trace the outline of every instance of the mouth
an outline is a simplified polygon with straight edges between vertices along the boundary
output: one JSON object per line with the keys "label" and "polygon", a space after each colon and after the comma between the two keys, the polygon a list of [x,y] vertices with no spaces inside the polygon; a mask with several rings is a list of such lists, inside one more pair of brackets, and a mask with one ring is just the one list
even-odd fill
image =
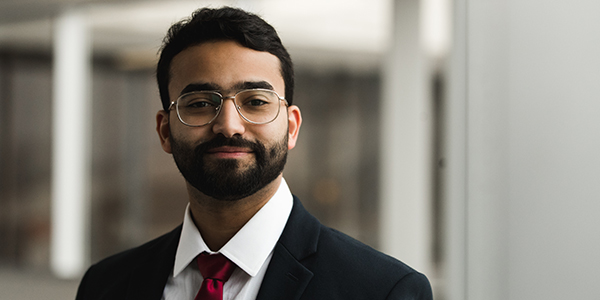
{"label": "mouth", "polygon": [[253,152],[251,149],[242,147],[222,146],[207,150],[206,153],[212,156],[219,158],[227,158],[231,159],[242,158],[252,154]]}

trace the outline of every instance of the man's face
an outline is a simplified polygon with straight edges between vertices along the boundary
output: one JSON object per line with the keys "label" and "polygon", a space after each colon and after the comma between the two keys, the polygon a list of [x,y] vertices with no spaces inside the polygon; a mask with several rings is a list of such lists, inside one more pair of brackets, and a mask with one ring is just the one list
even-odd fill
{"label": "man's face", "polygon": [[[163,149],[172,154],[179,169],[189,185],[206,195],[221,200],[237,200],[253,194],[280,176],[286,160],[288,150],[294,147],[301,119],[298,108],[294,106],[287,108],[281,103],[281,112],[273,122],[261,125],[251,124],[242,119],[235,108],[233,101],[226,99],[218,116],[212,123],[199,127],[190,127],[183,124],[178,120],[175,110],[157,115],[159,134],[163,143]],[[205,43],[187,48],[175,56],[171,64],[169,90],[171,100],[177,99],[180,95],[191,91],[210,90],[217,90],[225,96],[232,96],[241,89],[254,88],[270,88],[284,97],[284,84],[278,58],[267,52],[261,52],[243,47],[233,41],[218,41]]]}

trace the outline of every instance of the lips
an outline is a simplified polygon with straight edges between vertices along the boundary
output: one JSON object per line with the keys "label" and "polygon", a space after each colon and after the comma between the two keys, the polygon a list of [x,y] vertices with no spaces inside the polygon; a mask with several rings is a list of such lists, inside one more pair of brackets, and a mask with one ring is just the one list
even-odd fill
{"label": "lips", "polygon": [[211,154],[221,158],[239,158],[247,155],[252,153],[253,151],[250,149],[242,147],[224,146],[220,146],[222,147],[217,147],[210,149],[206,151],[208,154]]}
{"label": "lips", "polygon": [[222,147],[217,147],[207,150],[207,153],[216,153],[220,152],[229,153],[235,153],[240,152],[249,153],[253,151],[249,149],[241,147],[225,146],[220,146]]}

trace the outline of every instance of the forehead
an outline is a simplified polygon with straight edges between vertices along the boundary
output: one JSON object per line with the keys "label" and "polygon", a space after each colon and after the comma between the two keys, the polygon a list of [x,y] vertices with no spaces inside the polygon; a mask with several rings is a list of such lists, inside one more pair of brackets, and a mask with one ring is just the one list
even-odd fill
{"label": "forehead", "polygon": [[277,57],[270,53],[244,47],[233,41],[208,42],[189,47],[176,55],[171,62],[170,71],[169,93],[172,99],[180,94],[188,84],[209,84],[215,86],[224,91],[229,90],[245,82],[268,82],[282,96],[284,92],[284,83],[280,69],[280,63]]}

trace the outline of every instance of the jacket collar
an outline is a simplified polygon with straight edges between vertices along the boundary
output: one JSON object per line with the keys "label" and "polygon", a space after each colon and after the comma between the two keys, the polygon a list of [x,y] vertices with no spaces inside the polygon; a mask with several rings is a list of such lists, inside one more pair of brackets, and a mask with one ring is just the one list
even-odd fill
{"label": "jacket collar", "polygon": [[[313,276],[312,272],[301,263],[316,252],[320,231],[320,222],[305,210],[298,198],[294,196],[294,202],[289,219],[280,238],[275,247],[272,258],[258,293],[257,300],[284,299],[299,299]],[[158,300],[162,298],[164,287],[173,269],[176,251],[182,227],[179,227],[162,237],[163,241],[156,243],[149,247],[156,248],[146,252],[147,256],[139,260],[142,261],[132,273],[131,283],[128,288],[126,299],[154,299]]]}
{"label": "jacket collar", "polygon": [[320,230],[320,223],[304,209],[298,198],[294,196],[294,202],[291,214],[283,232],[274,250],[272,259],[266,273],[256,300],[281,299],[299,299],[313,276],[312,272],[302,264],[303,260],[316,253]]}

